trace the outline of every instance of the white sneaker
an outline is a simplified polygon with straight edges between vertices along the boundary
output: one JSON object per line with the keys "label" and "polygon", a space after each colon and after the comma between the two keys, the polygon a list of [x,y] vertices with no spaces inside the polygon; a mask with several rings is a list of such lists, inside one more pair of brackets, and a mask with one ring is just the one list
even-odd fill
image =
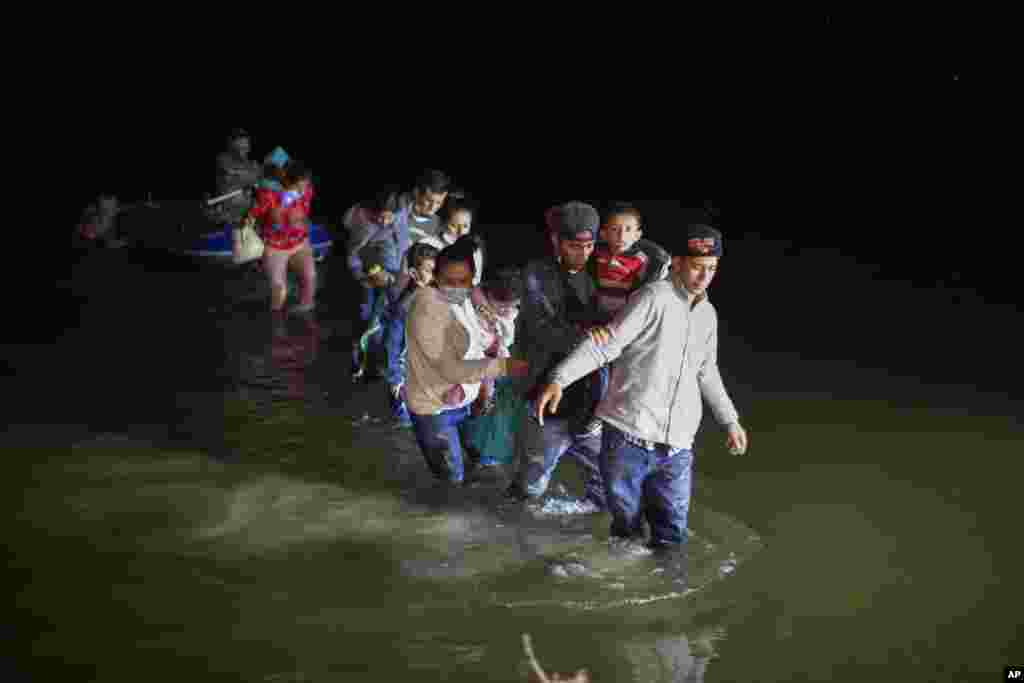
{"label": "white sneaker", "polygon": [[573,497],[563,497],[551,496],[527,504],[527,509],[536,517],[562,516],[585,515],[601,512],[601,508],[589,499],[577,499]]}
{"label": "white sneaker", "polygon": [[636,539],[613,536],[608,539],[609,548],[613,553],[624,556],[648,556],[654,553],[641,539]]}

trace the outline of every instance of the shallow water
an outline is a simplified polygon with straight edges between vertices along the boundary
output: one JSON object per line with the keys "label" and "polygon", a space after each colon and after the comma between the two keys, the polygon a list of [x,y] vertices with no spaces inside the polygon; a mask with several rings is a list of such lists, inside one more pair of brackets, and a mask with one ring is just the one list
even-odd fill
{"label": "shallow water", "polygon": [[[876,399],[857,399],[857,392],[816,391],[808,372],[805,391],[777,378],[806,365],[782,354],[729,348],[729,372],[748,380],[734,385],[754,440],[750,457],[729,457],[710,424],[699,445],[688,580],[682,585],[651,556],[608,549],[606,515],[571,515],[579,482],[571,465],[559,472],[566,495],[531,510],[502,502],[499,490],[477,488],[448,493],[433,487],[408,432],[387,428],[383,387],[353,387],[348,379],[348,305],[341,293],[326,292],[314,325],[293,318],[284,329],[272,329],[259,301],[226,300],[190,273],[123,270],[117,287],[81,265],[70,281],[81,295],[79,319],[48,348],[27,344],[7,349],[19,371],[5,392],[18,399],[5,440],[14,525],[7,541],[9,564],[20,579],[15,611],[23,671],[70,680],[381,681],[414,675],[421,680],[526,680],[520,634],[531,633],[539,659],[551,671],[590,669],[596,681],[866,680],[988,680],[1019,653],[1020,589],[1018,536],[1020,427],[1004,401],[962,388],[921,390],[882,373],[819,360],[813,367],[832,387],[886,387]],[[125,291],[131,283],[131,307],[111,306],[106,294]]]}

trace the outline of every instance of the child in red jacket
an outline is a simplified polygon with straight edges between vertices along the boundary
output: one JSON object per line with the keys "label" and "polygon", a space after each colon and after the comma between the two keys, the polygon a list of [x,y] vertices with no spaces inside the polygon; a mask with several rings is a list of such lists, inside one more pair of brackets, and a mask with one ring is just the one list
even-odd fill
{"label": "child in red jacket", "polygon": [[313,310],[316,281],[315,263],[309,240],[309,221],[314,190],[311,171],[300,162],[292,160],[284,167],[282,189],[261,188],[257,192],[254,206],[248,211],[244,220],[250,226],[259,221],[261,236],[264,242],[263,267],[269,278],[271,289],[271,311],[278,312],[282,310],[287,297],[287,270],[290,265],[298,271],[301,283],[299,304],[294,309],[297,313]]}
{"label": "child in red jacket", "polygon": [[[664,249],[651,241],[642,239],[642,217],[637,207],[617,201],[606,213],[599,235],[599,242],[588,264],[596,285],[596,323],[606,326],[625,305],[632,293],[647,284],[667,277],[671,259]],[[588,378],[590,394],[594,409],[603,398],[609,384],[611,368],[605,365]],[[593,433],[600,429],[600,421],[591,419],[583,429],[583,433]]]}

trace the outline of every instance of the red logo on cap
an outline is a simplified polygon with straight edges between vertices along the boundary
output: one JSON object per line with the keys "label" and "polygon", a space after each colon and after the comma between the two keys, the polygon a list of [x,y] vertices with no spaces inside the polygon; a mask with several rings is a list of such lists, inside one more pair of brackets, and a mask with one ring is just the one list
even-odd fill
{"label": "red logo on cap", "polygon": [[704,255],[712,252],[715,247],[715,238],[711,237],[707,237],[703,238],[695,238],[688,240],[688,249],[692,252]]}

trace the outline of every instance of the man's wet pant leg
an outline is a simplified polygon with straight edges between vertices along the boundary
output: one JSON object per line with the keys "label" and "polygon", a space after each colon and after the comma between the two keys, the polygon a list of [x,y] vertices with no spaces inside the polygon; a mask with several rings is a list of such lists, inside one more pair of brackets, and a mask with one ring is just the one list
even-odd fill
{"label": "man's wet pant leg", "polygon": [[518,485],[527,498],[538,498],[545,493],[555,470],[562,457],[567,454],[574,459],[583,471],[585,496],[601,509],[605,508],[605,490],[598,461],[600,449],[600,433],[588,436],[573,435],[569,419],[546,416],[543,427],[535,418],[535,404],[531,400],[527,405],[527,412],[516,440],[520,469]]}
{"label": "man's wet pant leg", "polygon": [[405,316],[390,306],[381,320],[384,331],[383,342],[387,357],[385,375],[385,380],[388,386],[392,420],[404,425],[410,422],[410,418],[404,398],[404,390],[396,395],[396,388],[405,385],[406,376]]}
{"label": "man's wet pant leg", "polygon": [[644,495],[646,516],[651,528],[652,546],[668,548],[686,545],[687,537],[687,524],[692,485],[692,451],[687,449],[679,449],[672,451],[664,447],[660,447],[655,453],[654,469],[644,481]]}
{"label": "man's wet pant leg", "polygon": [[411,415],[415,437],[428,467],[436,478],[454,484],[462,484],[464,477],[464,450],[462,444],[461,426],[469,415],[470,410],[468,406],[460,409],[445,411],[436,415]]}
{"label": "man's wet pant leg", "polygon": [[684,449],[671,450],[668,446],[659,445],[652,450],[630,443],[623,432],[605,422],[600,460],[602,474],[606,487],[608,509],[612,516],[611,536],[642,538],[644,534],[643,524],[645,520],[650,524],[652,547],[676,547],[684,545],[687,539],[687,520],[691,491],[692,451]]}

